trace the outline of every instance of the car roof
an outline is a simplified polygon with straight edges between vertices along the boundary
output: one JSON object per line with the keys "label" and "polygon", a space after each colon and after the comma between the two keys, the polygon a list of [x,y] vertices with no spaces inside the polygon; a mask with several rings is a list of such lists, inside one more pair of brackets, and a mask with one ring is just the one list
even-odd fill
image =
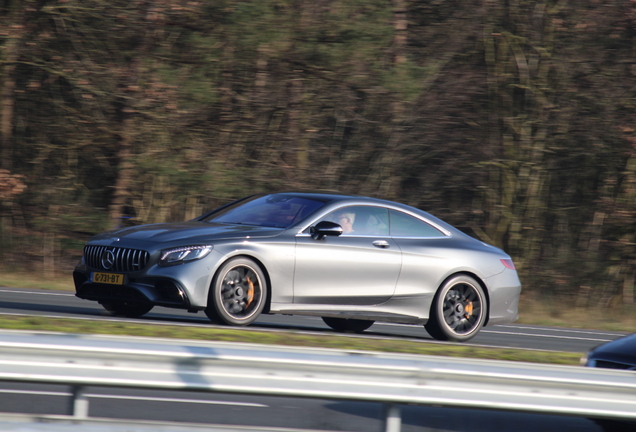
{"label": "car roof", "polygon": [[281,192],[265,193],[260,196],[275,195],[291,195],[299,197],[309,198],[332,201],[360,201],[369,202],[386,205],[405,207],[414,209],[416,208],[392,201],[383,199],[360,195],[352,194],[347,194],[335,192],[305,192],[283,191]]}

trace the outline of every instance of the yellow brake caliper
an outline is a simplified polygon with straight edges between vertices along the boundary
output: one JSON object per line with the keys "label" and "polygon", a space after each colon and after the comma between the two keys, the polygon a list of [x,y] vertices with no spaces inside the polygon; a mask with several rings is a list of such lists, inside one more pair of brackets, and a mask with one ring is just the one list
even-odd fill
{"label": "yellow brake caliper", "polygon": [[247,279],[248,287],[246,295],[246,309],[250,305],[254,298],[254,284],[249,277]]}

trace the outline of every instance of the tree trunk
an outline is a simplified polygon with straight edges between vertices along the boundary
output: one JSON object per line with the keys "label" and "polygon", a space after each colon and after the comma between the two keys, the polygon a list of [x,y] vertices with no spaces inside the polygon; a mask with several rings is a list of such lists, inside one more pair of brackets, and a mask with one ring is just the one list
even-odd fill
{"label": "tree trunk", "polygon": [[16,84],[15,71],[16,67],[16,63],[20,55],[21,49],[26,31],[24,23],[24,12],[21,10],[16,13],[8,30],[7,41],[3,50],[5,54],[3,60],[5,65],[0,69],[2,80],[1,84],[0,101],[0,167],[11,172],[12,164],[12,152],[14,105],[15,101],[14,97]]}
{"label": "tree trunk", "polygon": [[150,48],[152,44],[153,24],[157,19],[156,6],[149,2],[146,6],[144,17],[141,21],[145,27],[136,51],[137,55],[131,60],[123,79],[124,83],[123,88],[124,97],[120,98],[122,106],[121,111],[120,138],[118,156],[118,175],[114,187],[113,196],[109,210],[109,220],[111,229],[120,226],[130,192],[129,187],[134,177],[135,167],[133,160],[134,156],[133,146],[135,139],[135,125],[137,100],[139,96],[139,83],[142,73],[142,60],[147,59]]}
{"label": "tree trunk", "polygon": [[[379,190],[382,197],[389,199],[397,199],[401,178],[398,159],[402,137],[402,125],[405,113],[405,103],[400,94],[395,94],[392,106],[392,123],[389,127],[387,142],[379,164],[380,179]],[[392,60],[397,80],[401,81],[406,79],[403,65],[407,59],[406,55],[408,22],[407,17],[407,5],[405,0],[394,0],[393,21],[394,34],[392,52]]]}
{"label": "tree trunk", "polygon": [[[547,131],[551,105],[543,93],[551,84],[547,77],[551,60],[548,54],[553,51],[552,40],[553,28],[548,24],[533,32],[531,26],[522,26],[525,22],[515,10],[509,11],[502,3],[493,7],[489,17],[508,12],[510,21],[518,20],[517,35],[495,27],[493,21],[487,23],[484,39],[490,101],[490,144],[487,154],[492,158],[487,165],[491,183],[484,200],[484,208],[488,217],[485,233],[493,244],[519,254],[517,265],[521,268],[528,262],[537,262],[543,238],[550,180],[550,176],[545,157],[548,135]],[[519,41],[529,39],[529,45],[541,48],[545,55],[541,57]],[[536,17],[532,17],[535,23],[543,23]],[[541,15],[538,7],[535,13]]]}
{"label": "tree trunk", "polygon": [[[6,170],[9,176],[12,168],[12,156],[14,113],[16,79],[15,75],[16,63],[20,55],[25,38],[26,28],[24,24],[25,14],[24,9],[18,6],[18,10],[14,15],[8,28],[6,42],[3,48],[0,52],[4,52],[4,67],[0,66],[0,120],[0,169]],[[13,254],[8,254],[8,258],[3,256],[1,250],[10,250],[12,241],[11,232],[12,223],[11,210],[13,204],[11,200],[11,194],[5,199],[0,198],[0,246],[0,257],[4,260],[13,260]]]}
{"label": "tree trunk", "polygon": [[282,154],[282,158],[287,168],[291,168],[290,173],[290,177],[297,188],[299,180],[304,177],[303,173],[306,169],[307,153],[306,142],[302,125],[303,108],[302,104],[303,84],[303,75],[302,71],[294,71],[288,85],[288,120],[287,143]]}

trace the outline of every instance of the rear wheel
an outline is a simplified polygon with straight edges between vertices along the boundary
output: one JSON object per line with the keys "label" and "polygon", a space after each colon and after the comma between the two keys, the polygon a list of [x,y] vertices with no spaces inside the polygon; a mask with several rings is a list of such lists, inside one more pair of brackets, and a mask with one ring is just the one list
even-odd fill
{"label": "rear wheel", "polygon": [[326,317],[322,317],[323,321],[330,327],[335,330],[341,332],[353,332],[358,333],[362,332],[370,327],[375,323],[371,320],[351,319],[338,318]]}
{"label": "rear wheel", "polygon": [[436,340],[463,342],[473,338],[480,330],[485,322],[487,310],[487,301],[484,293],[479,283],[469,276],[459,275],[448,280],[436,293],[431,309],[429,319],[425,326],[428,333]]}
{"label": "rear wheel", "polygon": [[142,316],[149,312],[153,307],[153,305],[149,303],[143,303],[120,301],[103,301],[99,302],[105,310],[115,315],[129,317],[134,318]]}
{"label": "rear wheel", "polygon": [[208,305],[205,311],[206,315],[214,322],[219,322],[230,325],[243,326],[248,325],[255,321],[265,307],[268,290],[266,279],[262,270],[253,260],[246,258],[235,258],[226,262],[219,270],[214,278],[209,292]]}

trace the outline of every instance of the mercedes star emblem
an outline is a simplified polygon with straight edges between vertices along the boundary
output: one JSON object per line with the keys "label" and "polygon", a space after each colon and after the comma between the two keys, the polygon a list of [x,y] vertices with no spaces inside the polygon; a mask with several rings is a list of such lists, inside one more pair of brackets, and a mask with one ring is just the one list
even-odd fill
{"label": "mercedes star emblem", "polygon": [[115,262],[115,256],[113,252],[109,250],[107,250],[102,253],[101,263],[104,269],[109,270],[112,268]]}

